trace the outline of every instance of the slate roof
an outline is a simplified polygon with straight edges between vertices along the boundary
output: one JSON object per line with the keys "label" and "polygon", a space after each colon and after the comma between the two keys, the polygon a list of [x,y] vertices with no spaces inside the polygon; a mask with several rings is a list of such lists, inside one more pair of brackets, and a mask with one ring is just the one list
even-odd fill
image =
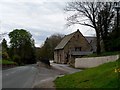
{"label": "slate roof", "polygon": [[68,42],[73,36],[76,32],[72,33],[68,35],[65,35],[61,42],[55,47],[55,50],[59,49],[63,49]]}
{"label": "slate roof", "polygon": [[90,44],[92,42],[90,41],[95,41],[96,39],[96,37],[86,36],[85,37]]}
{"label": "slate roof", "polygon": [[[64,36],[64,37],[60,43],[55,47],[55,50],[59,49],[63,49],[65,46],[73,36],[78,30],[70,34]],[[95,50],[96,52],[96,37],[91,37],[85,36],[86,39],[92,47],[94,52]],[[92,42],[91,43],[91,41],[92,41]]]}
{"label": "slate roof", "polygon": [[93,51],[94,52],[95,52],[97,48],[96,43],[96,37],[89,37],[87,36],[85,37],[92,47]]}

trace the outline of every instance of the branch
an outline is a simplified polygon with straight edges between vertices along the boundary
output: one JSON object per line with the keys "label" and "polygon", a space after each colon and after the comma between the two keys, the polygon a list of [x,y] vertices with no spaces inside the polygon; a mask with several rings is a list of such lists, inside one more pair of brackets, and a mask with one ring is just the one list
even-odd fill
{"label": "branch", "polygon": [[77,24],[88,26],[94,28],[95,28],[95,27],[89,24],[83,23],[79,23]]}

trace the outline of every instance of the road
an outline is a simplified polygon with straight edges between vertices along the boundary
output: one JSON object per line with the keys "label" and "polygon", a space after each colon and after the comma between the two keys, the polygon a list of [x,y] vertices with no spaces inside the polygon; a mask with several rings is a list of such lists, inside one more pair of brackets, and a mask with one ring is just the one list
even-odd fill
{"label": "road", "polygon": [[35,65],[27,65],[29,66],[24,66],[13,68],[7,70],[3,70],[2,73],[2,88],[31,88],[33,84],[35,75],[36,75],[37,71],[37,68],[36,70]]}
{"label": "road", "polygon": [[38,67],[36,65],[32,65],[17,67],[6,70],[3,70],[2,73],[2,88],[54,88],[54,84],[53,81],[54,81],[56,77],[61,76],[67,74],[69,74],[80,71],[79,69],[75,69],[68,66],[69,65],[59,64],[51,63],[52,68],[51,66],[51,68],[46,68],[42,66]]}
{"label": "road", "polygon": [[62,71],[66,72],[66,74],[71,74],[82,70],[79,69],[76,69],[71,67],[67,64],[60,64],[52,63],[51,61],[51,65],[52,67]]}
{"label": "road", "polygon": [[54,88],[55,86],[53,82],[57,77],[60,77],[66,75],[64,74],[69,74],[74,73],[82,70],[78,69],[77,69],[69,67],[69,65],[63,64],[56,64],[51,62],[51,64],[52,68],[50,69],[42,67],[39,67],[38,71],[39,69],[39,71],[36,76],[34,86],[33,84],[34,88]]}

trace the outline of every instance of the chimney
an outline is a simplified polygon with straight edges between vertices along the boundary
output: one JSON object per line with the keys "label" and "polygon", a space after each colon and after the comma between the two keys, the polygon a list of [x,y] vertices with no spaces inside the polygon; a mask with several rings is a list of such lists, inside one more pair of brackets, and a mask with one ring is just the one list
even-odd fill
{"label": "chimney", "polygon": [[77,29],[77,33],[79,30],[80,29]]}

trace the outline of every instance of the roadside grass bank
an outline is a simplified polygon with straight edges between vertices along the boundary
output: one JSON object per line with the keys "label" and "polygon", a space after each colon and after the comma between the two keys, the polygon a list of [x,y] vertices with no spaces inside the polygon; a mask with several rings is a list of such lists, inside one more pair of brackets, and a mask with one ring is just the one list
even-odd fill
{"label": "roadside grass bank", "polygon": [[18,64],[14,62],[13,61],[5,60],[4,60],[0,60],[0,64]]}
{"label": "roadside grass bank", "polygon": [[15,62],[7,60],[0,60],[0,68],[1,66],[3,70],[6,69],[12,68],[17,66],[18,64]]}
{"label": "roadside grass bank", "polygon": [[118,52],[103,52],[99,55],[98,55],[95,53],[85,56],[83,57],[96,57],[105,56],[116,55],[120,55],[120,51],[116,51]]}
{"label": "roadside grass bank", "polygon": [[119,77],[118,73],[120,69],[120,59],[114,62],[112,62],[106,63],[97,67],[87,69],[80,72],[74,73],[75,74],[65,75],[66,76],[56,78],[56,80],[54,81],[56,88],[59,88],[57,89],[62,88],[118,88],[120,84],[120,81],[119,83],[118,78],[120,78],[120,75]]}

